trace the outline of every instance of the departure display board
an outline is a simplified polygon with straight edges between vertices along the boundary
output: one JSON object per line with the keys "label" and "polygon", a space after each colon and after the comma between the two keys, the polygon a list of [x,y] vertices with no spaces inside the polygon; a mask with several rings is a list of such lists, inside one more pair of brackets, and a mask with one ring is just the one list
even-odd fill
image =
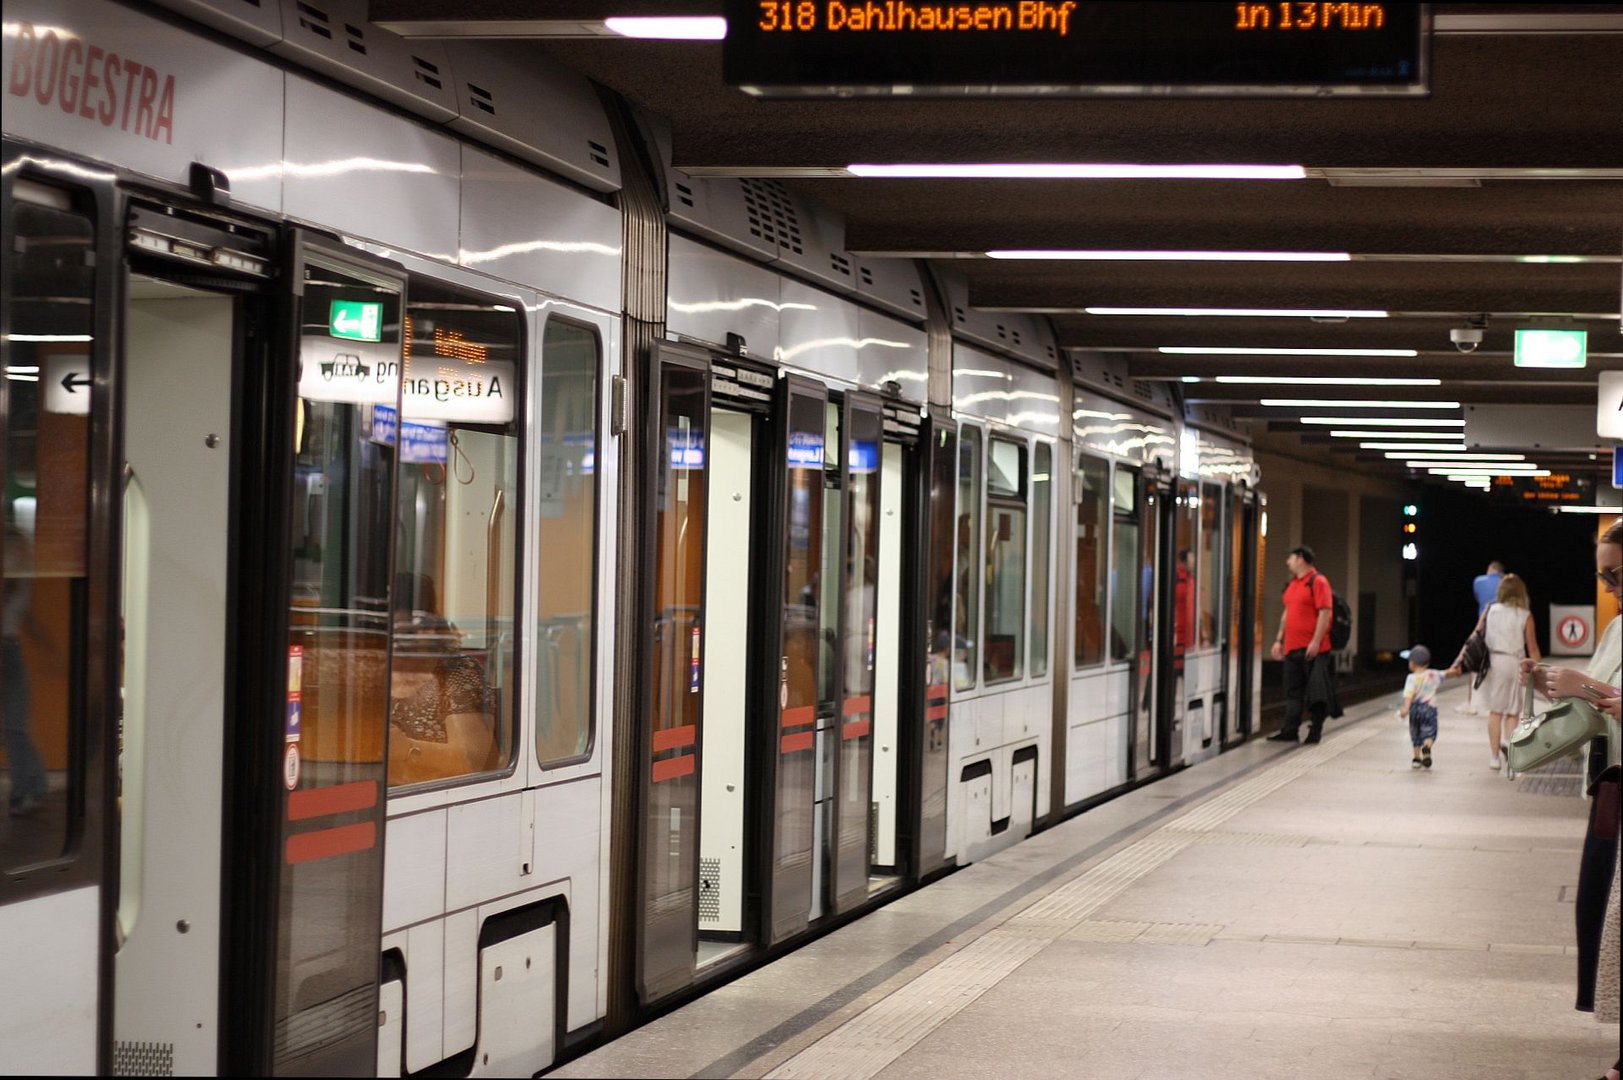
{"label": "departure display board", "polygon": [[1562,472],[1552,472],[1547,476],[1518,476],[1502,475],[1493,478],[1489,491],[1494,497],[1528,506],[1558,506],[1568,504],[1583,504],[1593,502],[1594,482],[1592,477]]}
{"label": "departure display board", "polygon": [[1069,0],[970,0],[725,0],[724,77],[729,84],[759,96],[1068,96],[1177,95],[1242,96],[1369,94],[1424,95],[1427,91],[1428,4],[1358,3],[1073,2]]}

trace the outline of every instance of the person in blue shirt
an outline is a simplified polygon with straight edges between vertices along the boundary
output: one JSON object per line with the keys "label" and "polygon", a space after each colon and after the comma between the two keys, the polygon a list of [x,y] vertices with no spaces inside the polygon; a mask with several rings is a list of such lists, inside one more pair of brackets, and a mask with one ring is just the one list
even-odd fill
{"label": "person in blue shirt", "polygon": [[[1497,598],[1499,586],[1505,572],[1503,564],[1496,560],[1489,563],[1486,572],[1474,578],[1472,585],[1473,595],[1478,607],[1478,617],[1480,622],[1482,614]],[[1467,695],[1465,704],[1456,710],[1462,715],[1477,715],[1479,711],[1472,702],[1473,688],[1471,680],[1467,680]]]}
{"label": "person in blue shirt", "polygon": [[1478,614],[1479,618],[1488,605],[1496,601],[1500,584],[1505,572],[1503,564],[1498,561],[1493,561],[1488,564],[1486,572],[1474,578],[1472,586],[1474,597],[1478,605]]}

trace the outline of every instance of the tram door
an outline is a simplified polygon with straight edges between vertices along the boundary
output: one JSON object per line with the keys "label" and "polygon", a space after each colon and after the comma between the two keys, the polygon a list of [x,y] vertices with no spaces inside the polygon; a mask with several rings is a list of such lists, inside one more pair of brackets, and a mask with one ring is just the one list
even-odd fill
{"label": "tram door", "polygon": [[823,770],[832,790],[830,839],[831,895],[835,912],[847,911],[868,897],[873,828],[877,825],[874,802],[876,662],[878,642],[883,472],[881,404],[876,397],[847,392],[843,405],[836,467],[841,483],[841,529],[837,538],[839,595],[836,647],[827,654],[836,666],[839,708],[825,741],[830,767]]}
{"label": "tram door", "polygon": [[805,927],[821,909],[820,845],[827,819],[819,815],[819,728],[828,731],[834,716],[834,685],[822,675],[833,666],[824,662],[823,649],[835,647],[825,632],[825,608],[831,601],[838,608],[838,584],[826,578],[825,515],[840,504],[825,488],[825,445],[831,428],[826,390],[821,384],[794,375],[781,380],[780,433],[776,463],[784,482],[774,489],[781,492],[782,595],[777,637],[779,643],[776,723],[772,738],[776,753],[770,808],[769,867],[769,942],[776,943]]}
{"label": "tram door", "polygon": [[1172,562],[1174,533],[1172,514],[1174,503],[1169,482],[1148,466],[1138,476],[1138,499],[1140,522],[1137,583],[1138,609],[1141,615],[1139,640],[1134,677],[1134,732],[1131,766],[1132,779],[1141,779],[1166,770],[1176,732],[1173,706],[1176,699],[1171,682],[1179,673],[1173,671],[1174,607]]}
{"label": "tram door", "polygon": [[117,249],[110,237],[111,186],[101,182],[81,184],[37,167],[24,148],[6,144],[1,181],[0,364],[0,611],[0,708],[3,712],[5,765],[0,776],[6,811],[0,818],[0,958],[9,984],[0,1009],[0,1069],[9,1072],[86,1074],[111,1071],[101,1008],[109,935],[104,932],[111,800],[107,751],[117,719],[110,580],[113,568],[107,508],[116,491],[109,307]]}
{"label": "tram door", "polygon": [[203,216],[134,206],[124,322],[123,663],[124,676],[113,1054],[116,1070],[247,1071],[278,1075],[360,1075],[375,1072],[393,493],[396,474],[393,444],[380,435],[399,408],[404,276],[386,264],[295,235],[287,280],[298,318],[289,356],[271,351],[263,298],[225,274],[194,270],[196,250],[232,254],[229,265],[271,270],[266,252],[245,251],[241,227],[226,231]]}
{"label": "tram door", "polygon": [[648,475],[651,479],[644,508],[650,564],[643,574],[645,622],[652,634],[647,677],[645,768],[642,778],[644,811],[638,891],[642,931],[638,960],[638,989],[646,1002],[692,983],[698,947],[700,747],[704,707],[704,624],[706,515],[709,496],[710,409],[709,376],[704,355],[660,345],[656,355],[651,390]]}
{"label": "tram door", "polygon": [[1229,600],[1228,658],[1230,666],[1228,685],[1231,689],[1230,724],[1225,727],[1225,744],[1242,741],[1249,736],[1254,718],[1252,706],[1260,648],[1256,582],[1258,562],[1258,509],[1255,496],[1240,486],[1230,490]]}
{"label": "tram door", "polygon": [[947,864],[946,848],[948,768],[948,734],[952,660],[954,655],[953,603],[955,594],[956,502],[958,479],[958,431],[949,415],[931,415],[925,434],[923,505],[914,518],[921,522],[919,547],[928,553],[922,572],[912,579],[922,587],[924,611],[923,655],[916,658],[923,663],[923,724],[913,765],[918,818],[914,839],[914,873],[922,878]]}

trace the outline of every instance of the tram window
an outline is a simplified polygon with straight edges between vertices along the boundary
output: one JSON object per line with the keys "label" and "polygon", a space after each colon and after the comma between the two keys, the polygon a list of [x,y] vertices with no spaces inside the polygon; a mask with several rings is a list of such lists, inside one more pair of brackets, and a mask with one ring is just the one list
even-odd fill
{"label": "tram window", "polygon": [[[88,531],[91,417],[88,362],[93,332],[93,225],[62,197],[56,205],[17,201],[6,241],[12,271],[5,285],[9,335],[4,347],[5,379],[0,384],[0,433],[4,433],[0,566],[0,704],[3,709],[5,770],[0,782],[10,812],[0,823],[0,870],[13,871],[59,858],[75,847],[73,806],[83,800],[83,778],[73,764],[73,748],[85,738],[82,704],[77,700],[88,583]],[[51,404],[44,388],[78,372],[83,379],[85,406]]]}
{"label": "tram window", "polygon": [[1107,574],[1111,563],[1106,557],[1105,545],[1109,520],[1109,464],[1104,460],[1084,454],[1080,456],[1075,478],[1078,495],[1076,516],[1075,587],[1075,663],[1078,668],[1099,664],[1105,657],[1105,607],[1107,600]]}
{"label": "tram window", "polygon": [[842,473],[839,465],[841,409],[835,402],[826,402],[824,408],[823,460],[823,534],[821,567],[815,574],[818,612],[818,701],[825,709],[834,710],[840,695],[840,675],[836,650],[840,635],[840,574],[844,548],[843,537],[845,529],[843,520]]}
{"label": "tram window", "polygon": [[1222,624],[1221,617],[1222,590],[1223,502],[1221,488],[1213,484],[1204,484],[1201,488],[1200,510],[1201,520],[1200,601],[1200,620],[1199,641],[1202,646],[1221,645]]}
{"label": "tram window", "polygon": [[979,567],[978,548],[981,512],[981,431],[967,426],[960,430],[958,472],[954,642],[953,651],[953,685],[956,690],[974,689],[977,679],[977,646],[979,631]]}
{"label": "tram window", "polygon": [[589,753],[593,735],[596,616],[594,583],[597,575],[596,543],[598,508],[598,375],[602,359],[601,340],[592,329],[552,317],[543,331],[540,422],[540,500],[534,518],[539,535],[538,606],[536,696],[536,754],[543,765],[577,759]]}
{"label": "tram window", "polygon": [[986,683],[1004,682],[1022,677],[1024,666],[1027,510],[1024,487],[1027,446],[993,438],[989,444],[985,587],[985,630],[983,675]]}
{"label": "tram window", "polygon": [[1030,671],[1033,677],[1046,675],[1048,667],[1049,580],[1053,453],[1052,445],[1040,442],[1035,445],[1031,488],[1032,544],[1030,643]]}
{"label": "tram window", "polygon": [[1140,636],[1140,525],[1136,513],[1139,474],[1136,470],[1119,466],[1115,468],[1113,488],[1115,495],[1110,565],[1112,569],[1110,655],[1111,661],[1131,661],[1135,659]]}
{"label": "tram window", "polygon": [[1176,555],[1174,586],[1174,653],[1179,656],[1197,644],[1198,607],[1198,589],[1196,555],[1196,534],[1199,510],[1199,485],[1182,481],[1178,486],[1175,521]]}
{"label": "tram window", "polygon": [[503,769],[512,759],[515,722],[515,552],[519,520],[519,467],[522,319],[511,307],[431,280],[412,277],[408,289],[400,423],[396,435],[400,458],[393,591],[389,775],[391,786],[445,780]]}

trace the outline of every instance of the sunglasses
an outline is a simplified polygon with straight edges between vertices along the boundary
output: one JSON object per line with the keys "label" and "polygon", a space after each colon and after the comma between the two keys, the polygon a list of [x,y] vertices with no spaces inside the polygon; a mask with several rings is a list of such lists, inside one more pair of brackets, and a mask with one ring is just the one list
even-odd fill
{"label": "sunglasses", "polygon": [[1620,580],[1620,571],[1623,571],[1623,566],[1599,570],[1596,575],[1597,579],[1609,589],[1618,589]]}

